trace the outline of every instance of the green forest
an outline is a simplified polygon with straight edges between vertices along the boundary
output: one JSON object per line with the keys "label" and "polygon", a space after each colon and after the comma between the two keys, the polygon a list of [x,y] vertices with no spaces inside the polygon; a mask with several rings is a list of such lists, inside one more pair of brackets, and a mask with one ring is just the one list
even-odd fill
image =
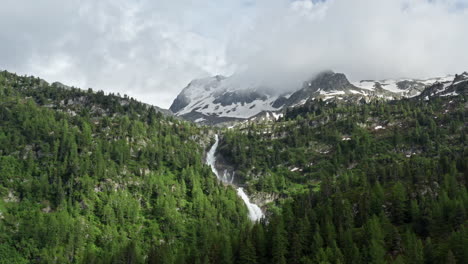
{"label": "green forest", "polygon": [[[467,96],[437,97],[426,100],[415,98],[396,101],[375,101],[359,104],[346,104],[308,101],[305,105],[287,110],[279,121],[249,122],[229,129],[201,126],[169,116],[128,96],[67,87],[48,83],[36,77],[21,76],[4,71],[0,75],[0,264],[33,263],[170,263],[282,264],[292,263],[468,263],[468,147],[466,141],[468,110]],[[247,217],[247,209],[233,187],[220,183],[205,162],[205,154],[212,144],[215,133],[221,137],[219,153],[251,194],[273,194],[278,198],[264,207],[266,217],[254,224]]]}
{"label": "green forest", "polygon": [[226,130],[224,142],[220,148],[226,158],[235,165],[253,192],[259,191],[276,192],[285,198],[271,206],[268,222],[256,225],[244,239],[248,241],[241,248],[240,263],[468,263],[468,246],[467,213],[468,199],[466,185],[468,179],[467,114],[466,98],[460,96],[449,98],[435,98],[429,101],[407,100],[392,102],[376,102],[359,105],[340,105],[318,101],[309,101],[305,106],[289,110],[279,122],[260,124],[252,123],[239,130]]}

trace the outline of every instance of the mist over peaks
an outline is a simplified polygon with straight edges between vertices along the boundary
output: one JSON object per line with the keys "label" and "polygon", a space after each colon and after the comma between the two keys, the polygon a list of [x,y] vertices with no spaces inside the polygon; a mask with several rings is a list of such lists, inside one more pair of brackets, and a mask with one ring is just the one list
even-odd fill
{"label": "mist over peaks", "polygon": [[351,80],[399,78],[403,77],[424,78],[465,71],[467,67],[468,53],[462,51],[468,47],[468,34],[463,34],[468,24],[468,11],[457,1],[395,0],[371,1],[367,0],[348,1],[344,0],[317,1],[302,0],[291,3],[287,1],[261,1],[258,15],[249,27],[238,34],[228,45],[226,62],[238,65],[238,80],[255,80],[275,90],[287,90],[298,85],[298,80],[306,80],[327,69],[346,73]]}

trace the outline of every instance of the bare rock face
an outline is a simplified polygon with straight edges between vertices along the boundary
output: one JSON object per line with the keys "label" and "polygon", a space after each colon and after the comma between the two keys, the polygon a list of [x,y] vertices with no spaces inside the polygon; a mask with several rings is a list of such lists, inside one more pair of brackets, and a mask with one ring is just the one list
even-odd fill
{"label": "bare rock face", "polygon": [[331,71],[327,71],[320,74],[308,81],[304,82],[302,88],[291,95],[287,101],[285,102],[285,106],[293,106],[298,104],[302,104],[303,100],[318,98],[322,97],[327,98],[327,96],[345,95],[347,94],[351,95],[351,89],[362,93],[361,89],[357,87],[350,83],[344,74],[340,73],[335,73]]}
{"label": "bare rock face", "polygon": [[187,106],[190,102],[190,100],[184,93],[180,93],[182,94],[179,94],[172,104],[169,109],[170,110],[174,113],[176,113],[180,110]]}
{"label": "bare rock face", "polygon": [[268,204],[273,202],[279,199],[280,198],[279,194],[274,193],[256,192],[251,195],[251,198],[252,202],[263,208]]}
{"label": "bare rock face", "polygon": [[223,94],[223,96],[217,98],[212,102],[216,104],[221,104],[221,106],[225,106],[232,105],[238,103],[242,105],[246,104],[250,104],[256,100],[263,100],[261,101],[267,100],[268,97],[264,94],[262,94],[256,91],[243,91],[239,92],[227,92]]}
{"label": "bare rock face", "polygon": [[205,95],[217,90],[221,83],[226,77],[219,75],[210,78],[198,79],[194,80],[188,84],[176,98],[173,102],[169,109],[174,113],[178,113],[190,104],[193,100],[197,100]]}
{"label": "bare rock face", "polygon": [[327,71],[320,74],[313,79],[309,82],[304,83],[303,89],[314,91],[320,89],[324,91],[343,91],[352,88],[357,88],[351,84],[343,73],[335,73],[331,71]]}

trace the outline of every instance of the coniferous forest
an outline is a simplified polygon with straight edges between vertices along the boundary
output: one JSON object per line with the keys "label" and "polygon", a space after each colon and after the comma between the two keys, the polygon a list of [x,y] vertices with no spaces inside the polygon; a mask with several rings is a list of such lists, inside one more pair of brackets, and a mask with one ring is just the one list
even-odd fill
{"label": "coniferous forest", "polygon": [[[299,107],[288,109],[278,121],[246,122],[232,128],[220,128],[201,126],[171,116],[129,97],[50,84],[36,77],[20,76],[4,71],[0,75],[0,263],[274,263],[468,263],[468,192],[467,95],[436,97],[426,100],[419,98],[353,104],[336,102],[310,101]],[[235,170],[237,179],[253,197],[276,197],[262,206],[266,217],[255,223],[249,221],[247,209],[231,186],[220,183],[205,162],[205,154],[213,143],[215,133],[220,137],[219,154],[224,163]]]}

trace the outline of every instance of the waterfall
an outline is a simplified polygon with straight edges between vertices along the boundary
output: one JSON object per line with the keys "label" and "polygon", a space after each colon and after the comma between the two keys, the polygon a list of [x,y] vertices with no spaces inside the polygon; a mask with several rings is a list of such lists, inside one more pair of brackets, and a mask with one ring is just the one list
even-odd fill
{"label": "waterfall", "polygon": [[238,187],[237,189],[237,193],[245,203],[248,209],[249,214],[249,218],[254,222],[259,220],[265,216],[259,206],[253,203],[251,203],[249,198],[245,192],[244,191],[242,187]]}
{"label": "waterfall", "polygon": [[[217,134],[215,136],[215,142],[212,146],[207,154],[206,161],[207,165],[209,165],[219,181],[229,184],[235,186],[233,183],[234,177],[234,173],[230,176],[226,169],[221,176],[215,166],[216,160],[215,154],[219,144],[219,138]],[[262,211],[258,205],[251,203],[249,198],[242,187],[237,187],[237,192],[238,196],[242,199],[247,207],[250,219],[255,222],[259,220],[265,216]]]}
{"label": "waterfall", "polygon": [[222,180],[220,177],[218,172],[216,168],[215,167],[216,160],[215,153],[219,144],[219,139],[217,133],[215,136],[215,142],[212,146],[207,154],[206,160],[207,166],[208,164],[211,168],[211,169],[218,179],[218,180]]}

